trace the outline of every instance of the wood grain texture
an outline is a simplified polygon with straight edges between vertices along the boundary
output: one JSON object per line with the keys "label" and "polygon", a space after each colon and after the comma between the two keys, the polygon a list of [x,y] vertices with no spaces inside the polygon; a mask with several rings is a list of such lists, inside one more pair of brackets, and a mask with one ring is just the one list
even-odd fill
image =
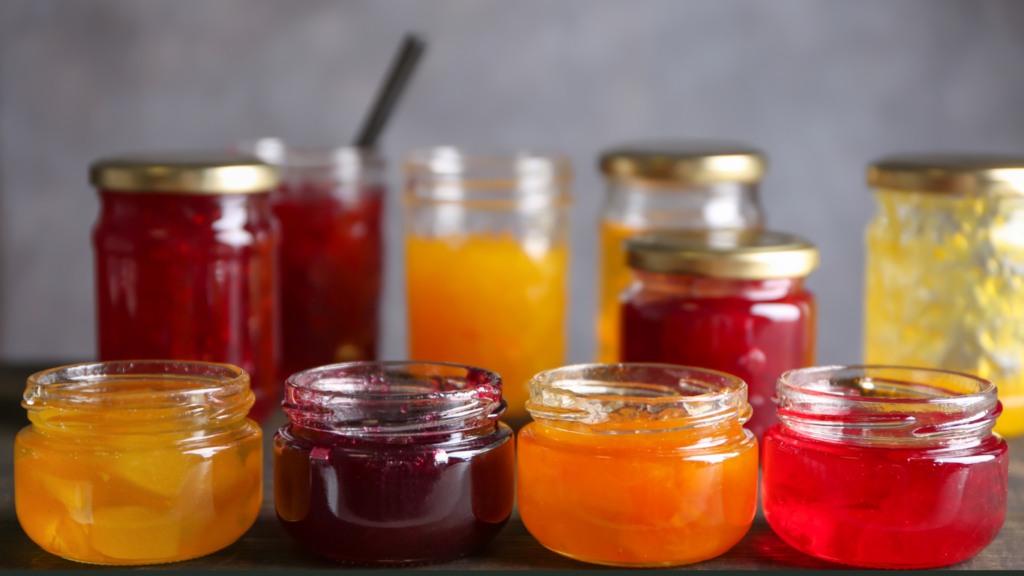
{"label": "wood grain texture", "polygon": [[[347,566],[308,553],[297,546],[279,525],[273,508],[271,438],[274,430],[284,422],[283,414],[279,414],[264,426],[266,464],[263,508],[254,526],[236,543],[212,555],[186,562],[142,567],[148,569],[312,569],[343,568]],[[93,567],[62,559],[43,551],[28,538],[18,524],[14,508],[12,446],[16,431],[27,423],[18,398],[26,377],[34,371],[33,367],[0,366],[0,439],[3,447],[0,451],[0,569],[85,569]],[[580,563],[549,551],[535,541],[514,512],[507,526],[480,555],[445,563],[410,567],[416,569],[474,570],[481,569],[600,569],[604,567]],[[694,569],[846,569],[850,567],[819,560],[801,553],[783,543],[759,514],[747,536],[731,550],[720,557],[686,567]],[[1024,438],[1010,441],[1010,489],[1007,519],[996,541],[974,559],[949,567],[953,569],[1024,569],[1024,471]]]}

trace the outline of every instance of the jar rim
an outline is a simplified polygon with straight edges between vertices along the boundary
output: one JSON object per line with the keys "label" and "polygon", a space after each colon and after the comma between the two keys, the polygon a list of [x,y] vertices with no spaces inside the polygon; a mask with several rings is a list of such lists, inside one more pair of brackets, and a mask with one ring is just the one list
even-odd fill
{"label": "jar rim", "polygon": [[[358,172],[359,167],[383,165],[383,158],[377,149],[348,145],[298,146],[291,145],[281,138],[267,137],[239,142],[237,146],[239,150],[253,155],[271,166],[278,166],[285,170],[295,168],[299,169],[325,167],[351,167],[354,174]],[[339,175],[349,173],[339,169]]]}
{"label": "jar rim", "polygon": [[[902,404],[930,404],[947,402],[952,398],[971,398],[987,396],[996,392],[996,386],[992,381],[966,373],[936,368],[889,365],[829,365],[794,369],[785,372],[780,376],[779,383],[811,395],[838,398],[851,402],[872,402]],[[833,392],[800,384],[794,381],[799,376],[810,376],[839,371],[862,371],[866,373],[873,371],[901,372],[940,375],[976,382],[980,385],[979,390],[964,394],[948,394],[940,397],[937,390],[935,397],[870,397],[870,401],[864,398],[838,392]]]}

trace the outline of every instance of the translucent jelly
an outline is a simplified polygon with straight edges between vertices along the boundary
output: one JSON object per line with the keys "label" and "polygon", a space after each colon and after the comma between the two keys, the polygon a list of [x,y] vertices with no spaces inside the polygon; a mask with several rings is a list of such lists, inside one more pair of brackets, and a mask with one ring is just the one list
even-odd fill
{"label": "translucent jelly", "polygon": [[124,360],[154,358],[224,362],[239,366],[249,373],[257,401],[251,417],[261,420],[279,400],[280,388],[277,381],[276,296],[274,287],[276,227],[271,214],[268,193],[203,195],[199,194],[102,191],[101,214],[92,234],[95,253],[98,342],[100,360]]}
{"label": "translucent jelly", "polygon": [[233,543],[254,523],[262,501],[262,445],[260,428],[244,417],[253,400],[244,371],[225,365],[176,362],[128,362],[79,365],[42,372],[31,377],[24,398],[32,425],[19,432],[15,444],[15,501],[19,522],[30,538],[48,552],[74,561],[111,565],[149,564],[184,560],[212,553]]}
{"label": "translucent jelly", "polygon": [[413,359],[465,363],[484,367],[501,374],[510,415],[525,415],[528,382],[535,373],[562,365],[566,350],[565,323],[568,252],[564,246],[556,245],[533,247],[509,235],[480,235],[432,239],[411,237],[407,241],[407,274],[410,322],[410,355]]}
{"label": "translucent jelly", "polygon": [[520,431],[517,468],[517,499],[522,520],[532,535],[549,550],[584,562],[629,567],[673,566],[701,561],[725,553],[745,535],[752,523],[757,501],[758,452],[756,439],[741,424],[749,415],[743,382],[722,373],[662,365],[621,364],[573,366],[541,373],[532,381],[529,409],[535,420]]}
{"label": "translucent jelly", "polygon": [[474,553],[487,544],[504,526],[511,513],[514,497],[514,441],[510,429],[497,421],[503,409],[499,378],[491,372],[453,365],[418,363],[350,363],[320,368],[293,375],[287,382],[285,408],[291,422],[275,436],[275,505],[284,528],[306,549],[342,561],[364,564],[403,564],[441,561]]}
{"label": "translucent jelly", "polygon": [[973,557],[995,539],[1004,521],[1007,506],[1008,452],[1005,440],[990,432],[1000,409],[991,383],[965,375],[909,368],[829,367],[788,372],[779,383],[780,422],[765,434],[762,501],[767,521],[778,535],[797,549],[822,559],[865,567],[890,568],[928,568],[948,565]]}
{"label": "translucent jelly", "polygon": [[759,439],[769,427],[778,421],[771,400],[778,376],[789,370],[814,365],[816,299],[804,288],[802,279],[734,280],[672,274],[658,274],[636,271],[637,284],[625,296],[622,305],[622,360],[626,362],[656,362],[699,367],[722,371],[740,377],[749,385],[749,402],[755,411],[746,425]]}

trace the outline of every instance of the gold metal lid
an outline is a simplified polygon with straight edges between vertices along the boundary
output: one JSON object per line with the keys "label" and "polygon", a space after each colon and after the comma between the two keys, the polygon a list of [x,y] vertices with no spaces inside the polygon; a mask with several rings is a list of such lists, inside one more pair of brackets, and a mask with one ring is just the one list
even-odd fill
{"label": "gold metal lid", "polygon": [[901,154],[883,157],[869,165],[867,176],[868,184],[876,188],[890,190],[970,195],[991,194],[1024,194],[1024,156],[973,154]]}
{"label": "gold metal lid", "polygon": [[253,156],[235,152],[211,151],[200,152],[141,153],[103,158],[93,163],[90,168],[90,182],[100,190],[124,192],[149,192],[195,194],[235,194],[268,192],[276,187],[279,181],[278,170]]}
{"label": "gold metal lid", "polygon": [[810,242],[796,235],[770,231],[726,230],[703,231],[665,231],[646,234],[627,240],[628,262],[631,268],[658,273],[682,274],[720,278],[746,280],[805,277],[819,265],[819,250]]}
{"label": "gold metal lid", "polygon": [[607,175],[614,178],[635,179],[694,184],[707,184],[723,182],[756,183],[762,178],[767,169],[767,160],[762,152],[746,144],[724,141],[681,140],[677,141],[655,141],[627,144],[607,150],[601,154],[599,164],[602,171]]}

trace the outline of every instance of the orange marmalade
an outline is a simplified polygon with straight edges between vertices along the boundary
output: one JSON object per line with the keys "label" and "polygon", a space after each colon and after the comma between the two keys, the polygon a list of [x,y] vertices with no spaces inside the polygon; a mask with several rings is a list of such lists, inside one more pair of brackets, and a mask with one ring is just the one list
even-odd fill
{"label": "orange marmalade", "polygon": [[108,565],[151,564],[184,560],[212,553],[234,542],[253,524],[262,501],[262,448],[260,428],[245,417],[254,400],[247,373],[233,366],[193,362],[128,361],[76,365],[42,372],[30,377],[23,404],[32,423],[18,434],[15,444],[15,503],[20,524],[31,539],[48,552],[74,561]]}
{"label": "orange marmalade", "polygon": [[533,536],[549,550],[584,562],[625,567],[673,566],[702,561],[725,553],[746,534],[752,522],[757,502],[758,452],[755,437],[741,426],[751,415],[743,380],[718,372],[677,366],[650,364],[590,365],[568,366],[538,374],[531,383],[531,396],[527,407],[535,421],[520,430],[517,461],[517,499],[522,520]]}

